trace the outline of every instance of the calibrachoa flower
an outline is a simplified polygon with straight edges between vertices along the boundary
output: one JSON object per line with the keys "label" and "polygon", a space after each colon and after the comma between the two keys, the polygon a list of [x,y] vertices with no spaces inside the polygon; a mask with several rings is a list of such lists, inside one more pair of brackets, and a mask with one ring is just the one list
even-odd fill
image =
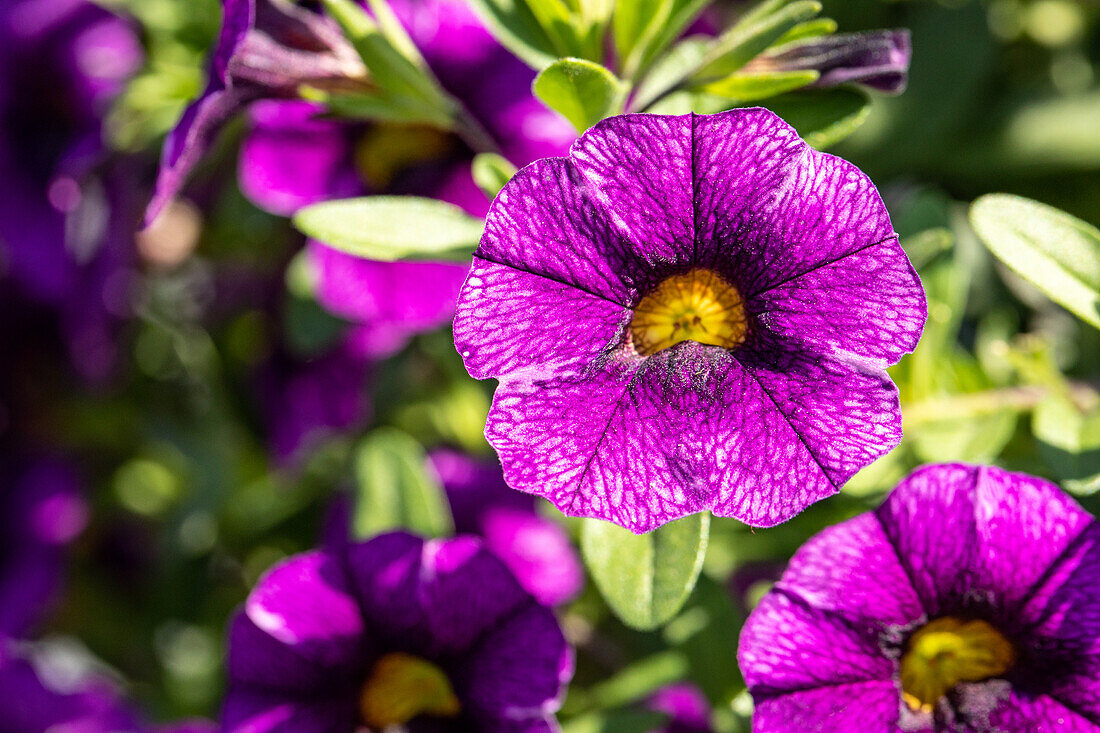
{"label": "calibrachoa flower", "polygon": [[432,452],[429,459],[445,490],[454,520],[456,532],[480,535],[485,546],[506,564],[523,587],[544,605],[556,605],[574,598],[583,586],[584,574],[577,554],[563,526],[538,514],[536,497],[510,490],[504,481],[499,464],[494,460],[478,460],[456,451],[441,449]]}
{"label": "calibrachoa flower", "polygon": [[870,180],[851,164],[809,148],[786,123],[765,109],[740,109],[714,115],[625,115],[602,121],[574,143],[568,158],[542,159],[519,172],[496,198],[458,303],[454,342],[472,376],[500,380],[485,431],[513,488],[546,496],[566,514],[601,517],[641,533],[682,516],[706,510],[759,526],[775,525],[837,490],[855,472],[899,443],[901,431],[897,392],[884,370],[916,345],[926,315],[923,290],[893,231],[886,209]]}
{"label": "calibrachoa flower", "polygon": [[908,30],[900,29],[820,36],[785,45],[775,51],[766,53],[750,61],[742,70],[746,73],[804,70],[816,70],[822,73],[813,86],[823,87],[849,83],[859,83],[890,94],[901,94],[906,87],[908,70],[911,58],[911,42]]}
{"label": "calibrachoa flower", "polygon": [[303,553],[276,566],[262,578],[231,625],[228,658],[229,689],[222,716],[226,731],[317,733],[360,730],[383,731],[399,726],[408,731],[555,731],[554,715],[572,673],[572,654],[552,613],[523,591],[504,565],[473,537],[425,541],[399,531],[332,550]]}
{"label": "calibrachoa flower", "polygon": [[114,682],[108,678],[92,675],[77,674],[45,659],[37,659],[15,643],[0,639],[0,716],[5,730],[14,733],[68,732],[79,733],[136,733],[140,728],[137,718]]}
{"label": "calibrachoa flower", "polygon": [[1050,482],[989,467],[940,465],[920,469],[900,484],[880,508],[821,532],[798,551],[781,580],[751,615],[740,637],[739,663],[756,704],[753,729],[760,732],[873,730],[970,732],[1015,731],[1100,731],[1100,528],[1092,517]]}
{"label": "calibrachoa flower", "polygon": [[30,632],[51,606],[60,584],[68,545],[84,528],[89,514],[81,484],[71,467],[55,458],[37,458],[15,467],[7,466],[0,476],[0,637],[20,637]]}
{"label": "calibrachoa flower", "polygon": [[667,714],[670,718],[663,726],[651,733],[711,733],[712,729],[710,722],[711,709],[708,700],[699,688],[690,683],[679,683],[659,688],[646,702],[646,708]]}

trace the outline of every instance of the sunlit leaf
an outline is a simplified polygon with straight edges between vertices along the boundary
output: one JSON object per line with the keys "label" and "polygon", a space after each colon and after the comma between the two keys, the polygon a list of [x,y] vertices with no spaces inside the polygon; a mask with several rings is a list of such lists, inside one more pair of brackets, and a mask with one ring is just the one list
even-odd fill
{"label": "sunlit leaf", "polygon": [[472,165],[472,175],[475,182],[478,186],[489,199],[493,199],[501,189],[516,172],[516,167],[502,156],[492,153],[482,153],[475,156]]}
{"label": "sunlit leaf", "polygon": [[426,536],[442,536],[453,531],[453,524],[444,494],[437,478],[427,470],[425,453],[421,445],[409,435],[393,428],[381,428],[367,435],[357,448],[355,459],[356,496],[352,530],[357,538],[366,538],[389,530],[404,529]]}
{"label": "sunlit leaf", "polygon": [[1079,219],[1057,209],[1022,197],[1005,194],[989,194],[978,198],[970,208],[970,221],[980,238],[998,259],[1053,300],[1096,328],[1100,328],[1100,230]]}
{"label": "sunlit leaf", "polygon": [[414,197],[384,196],[371,196],[324,202],[300,209],[292,220],[300,231],[337,249],[363,258],[384,261],[417,260],[445,260],[466,261],[477,246],[483,227],[483,221],[468,215],[456,206],[433,199]]}
{"label": "sunlit leaf", "polygon": [[618,79],[603,66],[583,59],[565,58],[555,62],[541,72],[533,82],[533,92],[545,103],[568,119],[579,132],[583,132],[597,122],[614,112],[621,100],[623,89]]}
{"label": "sunlit leaf", "polygon": [[710,515],[704,512],[669,523],[647,534],[638,535],[611,523],[594,519],[584,520],[581,539],[582,553],[596,585],[615,614],[627,625],[639,629],[655,629],[671,619],[686,601],[699,576],[709,537]]}

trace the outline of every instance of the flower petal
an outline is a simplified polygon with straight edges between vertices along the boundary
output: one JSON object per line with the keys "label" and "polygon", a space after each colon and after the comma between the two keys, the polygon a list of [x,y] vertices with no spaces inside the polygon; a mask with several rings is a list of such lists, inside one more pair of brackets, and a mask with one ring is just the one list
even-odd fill
{"label": "flower petal", "polygon": [[274,566],[262,576],[245,603],[245,614],[252,623],[300,656],[328,667],[351,668],[361,661],[362,648],[359,641],[363,633],[363,620],[341,563],[335,555],[322,551],[312,551],[295,556]]}
{"label": "flower petal", "polygon": [[432,639],[434,654],[455,654],[467,651],[489,631],[527,605],[534,604],[533,600],[520,586],[506,566],[474,537],[460,537],[450,540],[430,540],[424,543],[421,595],[427,628]]}
{"label": "flower petal", "polygon": [[555,280],[475,257],[469,274],[460,294],[454,326],[455,346],[471,375],[476,379],[501,378],[522,372],[528,377],[578,374],[600,355],[621,342],[630,311],[617,304]]}
{"label": "flower petal", "polygon": [[692,175],[692,117],[627,114],[607,119],[594,126],[572,145],[570,158],[622,238],[631,243],[633,250],[651,266],[660,263],[691,263],[694,249],[695,232]]}
{"label": "flower petal", "polygon": [[[898,729],[899,695],[894,683],[889,681],[875,681],[839,685],[792,692],[757,702],[754,709],[752,730],[756,733],[788,733],[793,730],[802,733],[833,733],[837,731],[867,731],[871,733],[892,733]],[[904,729],[914,733],[909,727]]]}
{"label": "flower petal", "polygon": [[771,526],[790,518],[811,503],[835,493],[856,472],[896,446],[901,440],[901,417],[896,388],[883,372],[859,370],[831,359],[783,348],[761,335],[733,354],[742,368],[736,411],[731,411],[723,428],[730,455],[721,481],[723,492],[712,509],[717,515],[734,517],[754,526]]}
{"label": "flower petal", "polygon": [[341,730],[353,730],[356,724],[357,714],[354,694],[329,698],[325,697],[288,701],[286,696],[281,694],[248,691],[229,695],[222,711],[222,729],[227,733],[330,733]]}
{"label": "flower petal", "polygon": [[918,276],[895,238],[890,238],[771,287],[751,300],[749,308],[770,330],[797,343],[803,348],[821,353],[868,361],[883,367],[896,363],[903,354],[914,349],[923,329],[927,310],[924,292]]}
{"label": "flower petal", "polygon": [[479,717],[521,720],[525,718],[542,719],[559,708],[566,684],[573,674],[573,654],[549,608],[530,603],[517,613],[496,624],[485,634],[457,674],[456,679],[462,680],[463,689],[460,695]]}
{"label": "flower petal", "polygon": [[593,195],[593,191],[568,159],[550,158],[537,161],[516,174],[500,192],[491,207],[475,258],[504,264],[562,283],[623,305],[632,303],[632,289],[645,274],[635,252],[613,227]]}
{"label": "flower petal", "polygon": [[885,630],[889,627],[908,627],[921,619],[923,608],[882,527],[875,515],[866,513],[825,530],[813,537],[797,551],[777,586],[815,608],[840,617],[858,627]]}
{"label": "flower petal", "polygon": [[[884,681],[892,685],[897,663],[883,655],[875,633],[853,627],[835,615],[813,608],[780,588],[767,594],[751,614],[742,631],[739,644],[738,660],[750,692],[758,702],[787,692],[868,681]],[[900,700],[895,689],[895,702]]]}
{"label": "flower petal", "polygon": [[316,119],[322,110],[318,105],[300,101],[263,100],[253,104],[248,111],[253,125],[241,144],[239,170],[241,191],[256,205],[276,215],[289,216],[304,206],[328,199],[354,195],[361,188],[348,162],[351,155],[349,143],[343,125],[333,121]]}
{"label": "flower petal", "polygon": [[1018,606],[1048,569],[1093,519],[1056,486],[1040,479],[995,468],[949,464],[921,468],[904,480],[876,512],[929,615],[933,617],[974,608],[989,610],[1002,625],[1017,626],[1023,622]]}
{"label": "flower petal", "polygon": [[348,567],[355,593],[364,616],[366,631],[382,648],[400,648],[412,652],[423,651],[427,640],[424,631],[426,621],[420,595],[421,562],[424,549],[424,540],[404,532],[393,532],[372,539],[364,543],[354,543],[347,547]]}

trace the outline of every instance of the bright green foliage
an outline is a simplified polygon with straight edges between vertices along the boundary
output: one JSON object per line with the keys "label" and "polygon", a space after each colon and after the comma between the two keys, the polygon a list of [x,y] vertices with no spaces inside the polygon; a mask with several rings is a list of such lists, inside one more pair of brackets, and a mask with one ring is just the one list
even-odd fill
{"label": "bright green foliage", "polygon": [[453,532],[453,525],[446,499],[438,480],[427,468],[424,448],[408,434],[392,428],[380,428],[366,435],[355,450],[354,469],[356,488],[353,533],[356,538],[364,538],[395,529],[404,529],[426,536],[441,536]]}
{"label": "bright green foliage", "polygon": [[1070,215],[1049,206],[1017,196],[1002,194],[990,194],[977,199],[970,208],[970,220],[976,232],[992,253],[1006,265],[1049,297],[1095,327],[1100,329],[1100,230]]}
{"label": "bright green foliage", "polygon": [[700,573],[709,537],[710,515],[704,512],[672,522],[647,534],[637,535],[616,525],[601,520],[589,519],[584,521],[581,539],[582,554],[594,581],[615,614],[628,626],[639,629],[654,629],[664,624],[680,610],[694,587]]}
{"label": "bright green foliage", "polygon": [[598,64],[576,58],[563,58],[555,62],[541,72],[533,83],[533,92],[545,103],[568,119],[579,132],[583,132],[600,120],[614,113],[621,106],[623,87],[611,72]]}
{"label": "bright green foliage", "polygon": [[477,246],[483,226],[483,221],[466,214],[456,206],[434,199],[398,196],[371,196],[324,202],[303,208],[294,217],[294,224],[300,231],[337,249],[363,258],[384,261],[417,260],[445,260],[466,261]]}
{"label": "bright green foliage", "polygon": [[475,182],[488,198],[492,199],[516,172],[515,166],[502,156],[494,153],[480,153],[473,159],[471,171]]}

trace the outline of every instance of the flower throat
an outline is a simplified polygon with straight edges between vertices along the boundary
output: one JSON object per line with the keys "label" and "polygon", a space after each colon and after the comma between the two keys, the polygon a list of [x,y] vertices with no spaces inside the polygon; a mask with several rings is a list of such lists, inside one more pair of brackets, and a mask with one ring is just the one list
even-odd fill
{"label": "flower throat", "polygon": [[749,328],[742,298],[736,288],[717,273],[708,269],[694,269],[686,273],[667,278],[640,300],[635,308],[630,327],[632,343],[639,354],[648,356],[686,341],[728,348],[734,348],[745,340]]}
{"label": "flower throat", "polygon": [[951,617],[941,617],[930,622],[916,631],[910,639],[901,663],[902,698],[910,708],[930,713],[940,698],[961,682],[977,682],[1002,675],[1015,664],[1015,651],[1011,643],[991,625],[981,620],[962,621]]}

